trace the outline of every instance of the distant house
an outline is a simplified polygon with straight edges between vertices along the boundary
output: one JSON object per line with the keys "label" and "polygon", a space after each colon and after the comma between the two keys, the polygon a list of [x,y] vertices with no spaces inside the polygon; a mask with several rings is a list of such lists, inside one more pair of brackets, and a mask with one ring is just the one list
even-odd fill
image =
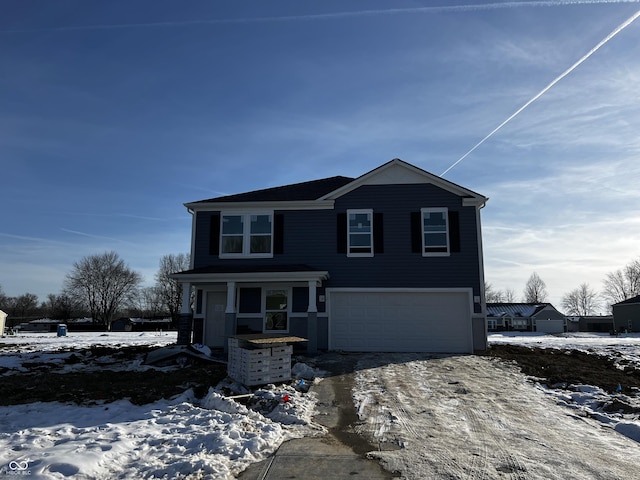
{"label": "distant house", "polygon": [[40,332],[55,332],[60,321],[47,318],[41,318],[43,319],[38,319],[25,323],[19,324],[19,329],[23,331]]}
{"label": "distant house", "polygon": [[[339,176],[197,201],[185,204],[192,217],[191,269],[172,275],[183,284],[183,308],[189,308],[189,290],[194,289],[193,341],[213,347],[224,347],[229,336],[241,333],[284,334],[307,338],[310,353],[320,349],[349,351],[470,352],[486,349],[486,334],[480,212],[488,198],[396,158],[357,178]],[[266,183],[271,170],[265,165]]]}
{"label": "distant house", "polygon": [[640,295],[615,304],[612,306],[615,329],[620,332],[640,332]]}
{"label": "distant house", "polygon": [[111,331],[116,332],[131,331],[133,330],[133,326],[131,318],[125,317],[120,317],[120,318],[113,320],[111,324]]}
{"label": "distant house", "polygon": [[154,319],[121,317],[111,322],[111,331],[158,331],[163,330],[165,331],[171,329],[172,318],[152,318]]}
{"label": "distant house", "polygon": [[609,332],[614,329],[613,316],[567,316],[567,332]]}
{"label": "distant house", "polygon": [[534,331],[550,333],[560,333],[565,331],[565,316],[549,303],[487,303],[487,326],[489,331],[507,331],[511,330],[524,331]]}

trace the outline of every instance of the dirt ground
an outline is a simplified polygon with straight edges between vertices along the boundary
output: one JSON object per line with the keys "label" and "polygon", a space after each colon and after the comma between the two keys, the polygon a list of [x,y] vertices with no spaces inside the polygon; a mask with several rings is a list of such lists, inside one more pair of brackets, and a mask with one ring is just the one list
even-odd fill
{"label": "dirt ground", "polygon": [[[57,373],[61,367],[49,363],[36,361],[22,364],[30,371],[1,376],[0,384],[0,405],[9,405],[45,401],[73,402],[79,404],[89,404],[101,401],[109,402],[120,399],[127,398],[136,405],[151,403],[163,398],[169,398],[192,387],[197,397],[203,397],[211,386],[215,386],[218,382],[226,377],[226,365],[213,363],[188,365],[183,368],[178,367],[138,371],[134,370],[121,370],[127,363],[143,361],[147,352],[157,347],[127,347],[113,348],[101,346],[86,350],[76,350],[64,363],[75,365],[82,363],[87,366],[75,372]],[[105,365],[97,370],[95,364]]]}
{"label": "dirt ground", "polygon": [[[69,364],[82,363],[89,367],[93,364],[104,364],[105,368],[80,370],[72,373],[57,373],[59,366],[35,361],[23,364],[30,371],[3,376],[0,385],[0,405],[8,405],[42,401],[72,402],[81,404],[129,398],[132,403],[140,405],[178,394],[192,387],[197,397],[205,396],[209,387],[215,385],[226,376],[226,369],[224,364],[194,364],[181,368],[134,371],[119,370],[129,362],[141,361],[153,347],[130,347],[112,348],[100,346],[76,351],[65,362]],[[550,385],[575,384],[584,384],[597,386],[612,393],[620,384],[625,394],[637,393],[640,388],[640,372],[631,366],[616,366],[614,360],[579,351],[535,348],[507,345],[494,345],[485,355],[516,363],[523,373]]]}
{"label": "dirt ground", "polygon": [[580,384],[597,386],[608,392],[615,392],[619,384],[623,392],[627,394],[637,393],[640,386],[640,371],[631,365],[625,365],[613,359],[575,350],[564,350],[545,348],[533,348],[511,345],[494,345],[488,350],[487,355],[516,363],[524,374],[538,379],[550,386],[566,384]]}

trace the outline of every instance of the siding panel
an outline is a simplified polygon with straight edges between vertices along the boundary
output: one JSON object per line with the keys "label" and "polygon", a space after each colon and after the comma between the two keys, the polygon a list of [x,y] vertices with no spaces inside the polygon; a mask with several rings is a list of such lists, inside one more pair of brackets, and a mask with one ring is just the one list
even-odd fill
{"label": "siding panel", "polygon": [[[363,186],[337,199],[334,210],[288,211],[274,212],[282,215],[285,227],[283,233],[283,253],[267,259],[221,259],[209,253],[211,212],[197,212],[194,267],[225,264],[248,265],[307,264],[319,270],[329,270],[330,278],[322,286],[329,287],[354,287],[427,288],[472,287],[475,295],[479,295],[480,288],[475,207],[463,207],[461,197],[429,184],[409,184],[405,185],[373,185]],[[412,226],[411,212],[418,212],[425,207],[446,207],[458,215],[458,231],[459,251],[444,257],[422,257],[421,252],[412,253]],[[340,245],[338,231],[342,229],[340,220],[348,209],[365,209],[372,208],[375,214],[382,214],[383,222],[384,253],[377,253],[372,257],[348,258]],[[339,235],[346,241],[346,230]]]}

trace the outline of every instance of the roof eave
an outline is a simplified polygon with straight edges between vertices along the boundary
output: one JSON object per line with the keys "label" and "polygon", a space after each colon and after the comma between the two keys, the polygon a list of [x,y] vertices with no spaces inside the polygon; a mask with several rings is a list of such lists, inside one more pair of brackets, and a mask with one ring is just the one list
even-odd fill
{"label": "roof eave", "polygon": [[292,272],[256,272],[202,273],[178,273],[170,275],[170,277],[184,283],[216,283],[239,282],[316,282],[317,284],[329,278],[329,271],[294,271]]}
{"label": "roof eave", "polygon": [[306,200],[304,201],[262,201],[240,202],[195,202],[185,203],[184,205],[188,210],[196,212],[201,211],[245,210],[315,210],[334,209],[334,200]]}

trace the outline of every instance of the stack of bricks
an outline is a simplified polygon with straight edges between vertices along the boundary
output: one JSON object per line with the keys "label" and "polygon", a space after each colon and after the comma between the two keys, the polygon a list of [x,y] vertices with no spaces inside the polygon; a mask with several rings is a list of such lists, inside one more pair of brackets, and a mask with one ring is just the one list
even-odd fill
{"label": "stack of bricks", "polygon": [[291,380],[291,357],[293,349],[290,345],[276,345],[263,348],[249,348],[240,340],[232,338],[229,341],[229,350],[228,373],[229,377],[245,385],[249,386],[284,382]]}

